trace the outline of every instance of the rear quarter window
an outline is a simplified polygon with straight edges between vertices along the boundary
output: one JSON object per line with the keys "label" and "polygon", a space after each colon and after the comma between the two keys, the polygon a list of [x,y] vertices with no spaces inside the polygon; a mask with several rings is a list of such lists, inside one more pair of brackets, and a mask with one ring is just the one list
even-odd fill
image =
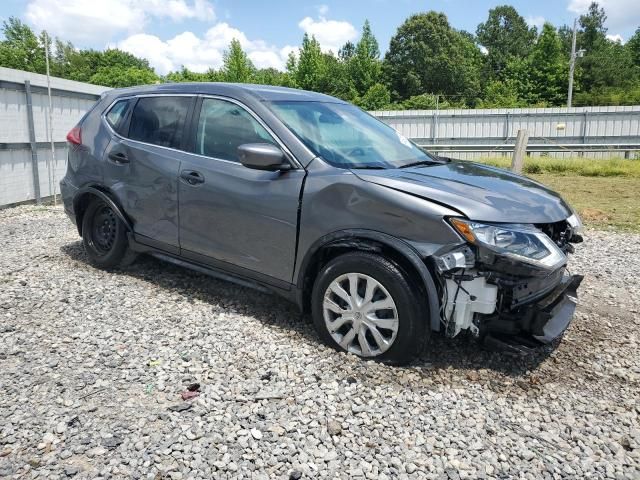
{"label": "rear quarter window", "polygon": [[115,131],[122,135],[126,117],[129,110],[130,104],[130,99],[118,101],[111,107],[105,116],[106,121],[113,129]]}

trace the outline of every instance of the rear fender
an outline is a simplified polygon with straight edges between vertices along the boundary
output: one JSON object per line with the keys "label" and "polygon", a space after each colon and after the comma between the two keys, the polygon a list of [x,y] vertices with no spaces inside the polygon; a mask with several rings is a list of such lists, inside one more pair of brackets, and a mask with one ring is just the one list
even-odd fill
{"label": "rear fender", "polygon": [[76,218],[77,226],[79,234],[82,235],[82,221],[84,213],[84,205],[88,197],[96,197],[102,200],[111,208],[126,227],[129,232],[133,232],[133,228],[131,223],[120,207],[108,193],[95,186],[89,186],[79,189],[75,196],[73,201],[74,211]]}

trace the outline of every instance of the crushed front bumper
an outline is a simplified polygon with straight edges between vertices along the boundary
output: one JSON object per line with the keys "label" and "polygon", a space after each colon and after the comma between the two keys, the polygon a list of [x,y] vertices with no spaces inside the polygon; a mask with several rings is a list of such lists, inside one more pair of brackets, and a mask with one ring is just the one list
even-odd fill
{"label": "crushed front bumper", "polygon": [[562,336],[572,321],[577,304],[577,290],[584,277],[580,275],[570,275],[565,273],[556,287],[542,298],[534,302],[522,305],[512,312],[502,312],[485,319],[483,340],[486,346],[492,349],[503,350],[521,353],[527,353],[536,347],[550,343]]}
{"label": "crushed front bumper", "polygon": [[544,343],[549,343],[561,336],[568,327],[573,318],[574,313],[577,305],[577,289],[583,280],[583,276],[579,275],[567,275],[568,278],[566,282],[562,282],[554,289],[550,295],[546,297],[535,305],[535,317],[532,323],[532,334],[535,339]]}

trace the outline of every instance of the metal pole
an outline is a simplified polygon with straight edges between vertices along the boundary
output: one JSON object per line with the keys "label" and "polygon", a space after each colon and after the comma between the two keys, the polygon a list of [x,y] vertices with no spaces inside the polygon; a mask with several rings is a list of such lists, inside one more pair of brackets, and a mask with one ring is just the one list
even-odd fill
{"label": "metal pole", "polygon": [[437,133],[439,128],[439,94],[436,94],[436,117],[435,121],[434,138],[434,144],[437,143],[438,137]]}
{"label": "metal pole", "polygon": [[49,180],[49,194],[53,193],[54,201],[54,205],[57,205],[57,203],[55,169],[55,148],[53,136],[53,125],[52,100],[50,82],[49,53],[49,48],[50,40],[48,34],[44,31],[45,45],[45,53],[46,67],[47,85],[49,108],[49,132],[51,152],[51,159],[48,170]]}
{"label": "metal pole", "polygon": [[572,43],[570,63],[569,76],[568,96],[567,103],[567,107],[572,107],[572,98],[574,75],[575,66],[576,58],[576,46],[577,24],[577,19],[574,19],[574,25],[572,39]]}
{"label": "metal pole", "polygon": [[33,110],[31,88],[30,81],[25,79],[25,89],[29,138],[32,163],[32,172],[34,188],[34,193],[37,205],[41,204],[40,185],[38,167],[37,145],[36,143]]}

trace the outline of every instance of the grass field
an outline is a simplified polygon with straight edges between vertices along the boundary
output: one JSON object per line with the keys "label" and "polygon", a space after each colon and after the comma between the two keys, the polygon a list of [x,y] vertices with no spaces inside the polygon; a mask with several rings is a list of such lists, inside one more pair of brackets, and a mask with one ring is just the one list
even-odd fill
{"label": "grass field", "polygon": [[[528,175],[541,174],[570,174],[589,177],[631,177],[640,178],[640,160],[610,159],[568,158],[567,159],[543,157],[537,157],[535,158],[526,158],[524,168],[524,174]],[[506,157],[499,157],[497,158],[488,158],[480,160],[480,162],[504,168],[510,168],[511,163],[511,159]]]}
{"label": "grass field", "polygon": [[[640,160],[604,159],[574,159],[528,158],[525,162],[525,175],[529,176],[559,192],[578,211],[587,227],[640,232]],[[499,158],[497,159],[483,159],[482,162],[509,169],[511,159]]]}

